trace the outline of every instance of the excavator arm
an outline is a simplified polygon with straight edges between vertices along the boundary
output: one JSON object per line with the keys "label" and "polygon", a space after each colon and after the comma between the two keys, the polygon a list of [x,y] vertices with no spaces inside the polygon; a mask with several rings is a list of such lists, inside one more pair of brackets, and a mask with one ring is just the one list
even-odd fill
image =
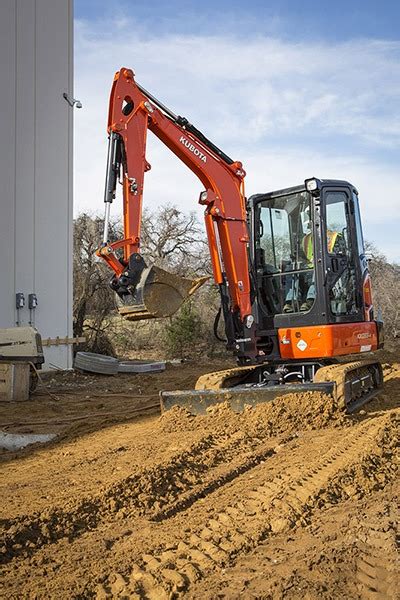
{"label": "excavator arm", "polygon": [[[246,216],[244,185],[245,172],[240,162],[233,161],[184,118],[175,115],[136,82],[132,70],[123,68],[115,74],[110,97],[108,121],[109,145],[105,197],[106,212],[103,244],[97,252],[115,272],[111,286],[128,303],[132,300],[147,268],[140,254],[142,205],[145,172],[151,168],[146,159],[146,141],[148,129],[169,148],[201,181],[205,189],[200,194],[199,203],[205,205],[205,222],[215,282],[220,286],[225,317],[227,309],[234,315],[237,322],[250,328],[252,324],[250,277],[248,250],[249,237]],[[116,183],[121,176],[123,189],[124,239],[110,244],[108,238],[108,229],[110,205],[115,197]],[[195,283],[186,287],[186,295],[196,287]],[[145,319],[149,312],[141,311]],[[126,308],[125,313],[131,312]]]}

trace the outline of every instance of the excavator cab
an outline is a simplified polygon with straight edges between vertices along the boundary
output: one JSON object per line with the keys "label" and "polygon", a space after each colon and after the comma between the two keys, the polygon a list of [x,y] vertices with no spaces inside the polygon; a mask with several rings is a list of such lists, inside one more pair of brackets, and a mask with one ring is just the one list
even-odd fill
{"label": "excavator cab", "polygon": [[357,190],[349,182],[334,180],[318,180],[314,178],[306,181],[305,185],[251,197],[249,202],[251,215],[253,260],[256,276],[259,313],[258,320],[261,329],[278,329],[285,326],[306,326],[371,321],[373,317],[370,301],[361,291],[368,286],[369,281],[359,211]]}

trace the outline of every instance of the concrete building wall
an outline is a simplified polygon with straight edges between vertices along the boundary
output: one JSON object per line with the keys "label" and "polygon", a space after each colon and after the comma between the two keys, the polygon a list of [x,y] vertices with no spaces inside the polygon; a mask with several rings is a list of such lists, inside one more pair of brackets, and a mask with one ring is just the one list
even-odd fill
{"label": "concrete building wall", "polygon": [[[26,299],[26,306],[18,312],[20,325],[29,324],[28,295],[35,292],[39,305],[33,313],[33,321],[43,338],[72,336],[72,126],[73,110],[62,96],[65,91],[73,96],[73,0],[3,0],[0,4],[0,249],[0,327],[11,327],[19,321],[14,299],[17,292],[22,292]],[[47,368],[53,366],[67,368],[71,366],[71,345],[49,347],[45,351]]]}

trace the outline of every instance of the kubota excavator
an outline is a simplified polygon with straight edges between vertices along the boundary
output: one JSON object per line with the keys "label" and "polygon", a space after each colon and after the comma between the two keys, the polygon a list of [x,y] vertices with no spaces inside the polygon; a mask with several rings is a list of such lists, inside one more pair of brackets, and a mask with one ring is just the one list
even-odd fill
{"label": "kubota excavator", "polygon": [[[246,199],[243,184],[245,173],[241,162],[234,161],[209,140],[184,117],[177,116],[136,82],[132,69],[122,68],[115,74],[110,97],[108,123],[109,144],[105,194],[105,222],[103,243],[97,252],[114,271],[110,285],[121,301],[120,313],[130,320],[170,316],[205,280],[182,279],[155,266],[148,266],[140,254],[142,201],[145,172],[151,168],[145,157],[148,129],[197,175],[204,187],[198,202],[205,206],[205,222],[215,282],[219,287],[228,348],[236,355],[239,367],[200,376],[194,391],[162,392],[161,406],[165,409],[177,404],[196,414],[205,412],[208,406],[227,399],[235,410],[291,392],[320,390],[332,395],[348,411],[354,410],[377,393],[383,381],[381,364],[373,359],[343,362],[343,357],[374,351],[383,346],[383,325],[374,315],[367,259],[365,255],[357,189],[346,181],[309,178],[301,185],[272,192],[256,194]],[[123,189],[124,239],[110,244],[108,237],[110,209],[119,180]]]}

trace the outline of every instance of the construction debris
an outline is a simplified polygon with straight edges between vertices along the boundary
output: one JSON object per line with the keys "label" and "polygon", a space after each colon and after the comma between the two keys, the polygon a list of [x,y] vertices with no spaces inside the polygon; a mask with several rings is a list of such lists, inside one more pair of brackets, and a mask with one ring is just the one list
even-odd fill
{"label": "construction debris", "polygon": [[0,449],[11,451],[16,451],[26,447],[27,446],[32,444],[41,443],[41,444],[46,443],[56,438],[56,434],[11,434],[0,430]]}
{"label": "construction debris", "polygon": [[115,375],[118,373],[140,373],[159,372],[165,370],[166,366],[165,361],[130,360],[119,360],[113,357],[87,352],[78,352],[75,358],[74,367],[79,370],[107,375]]}

